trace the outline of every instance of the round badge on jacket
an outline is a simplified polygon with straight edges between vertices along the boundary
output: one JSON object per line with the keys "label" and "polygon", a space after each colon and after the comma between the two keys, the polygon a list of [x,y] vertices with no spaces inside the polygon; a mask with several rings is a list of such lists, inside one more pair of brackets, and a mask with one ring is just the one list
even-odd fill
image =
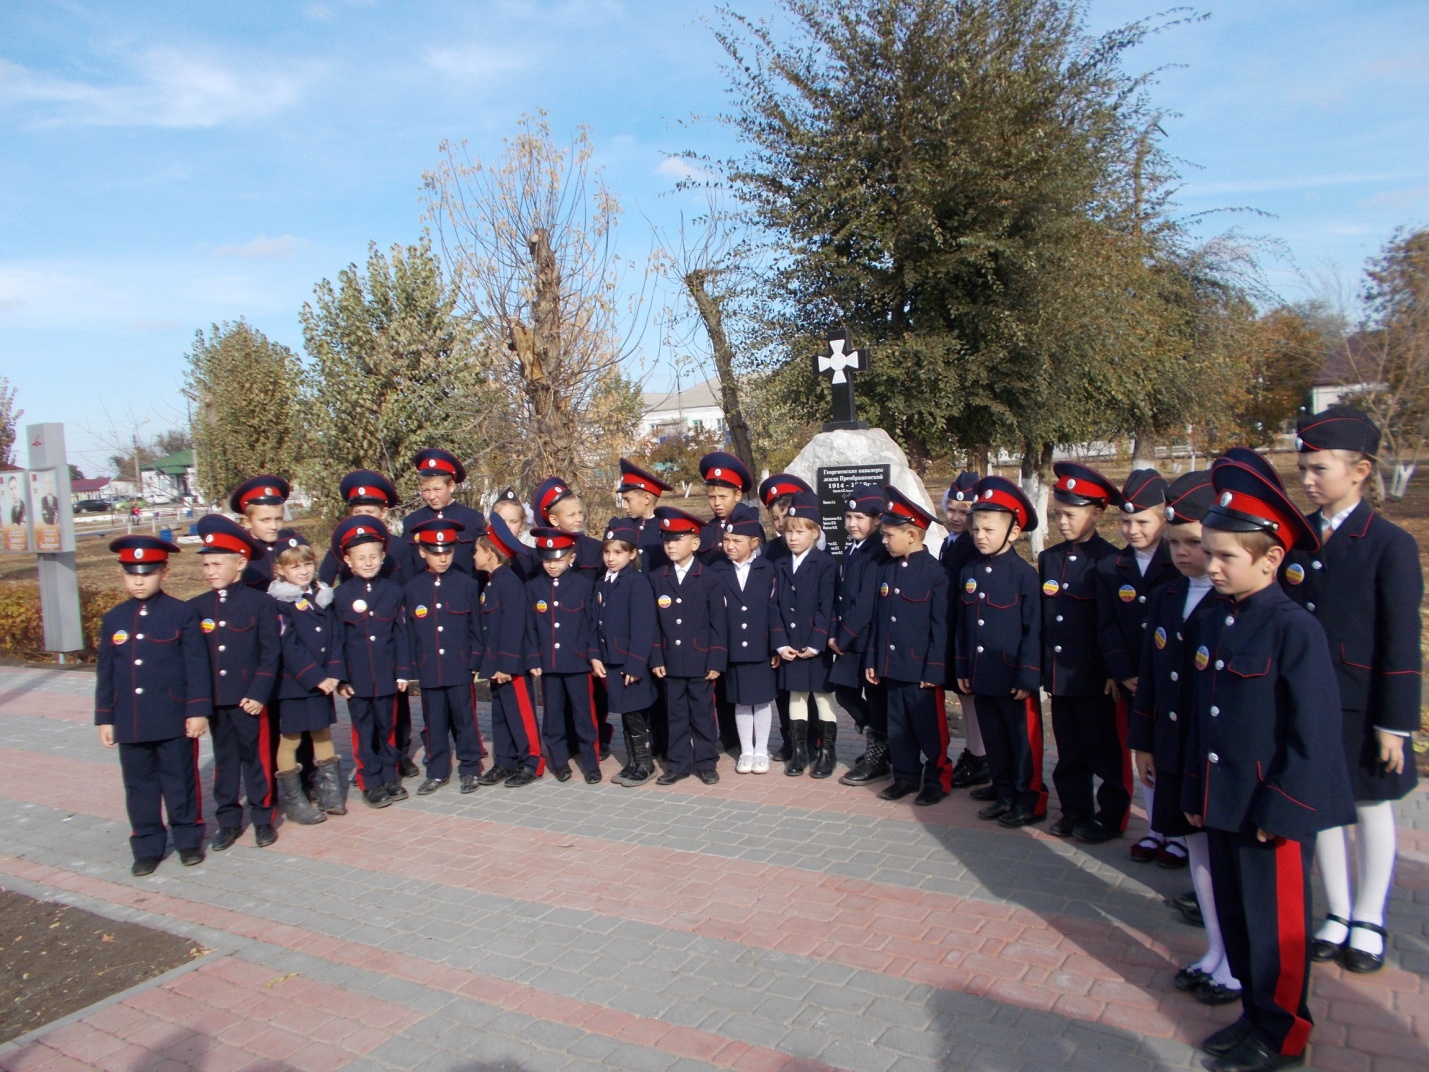
{"label": "round badge on jacket", "polygon": [[1203,670],[1209,665],[1210,659],[1210,654],[1207,646],[1203,645],[1197,649],[1195,656],[1195,663],[1197,670]]}
{"label": "round badge on jacket", "polygon": [[212,632],[216,629],[216,624],[214,620],[210,618],[206,618],[201,620],[200,626],[203,633],[207,634]]}
{"label": "round badge on jacket", "polygon": [[1164,649],[1167,643],[1168,638],[1166,629],[1163,627],[1159,627],[1155,630],[1154,637],[1155,646],[1159,649]]}
{"label": "round badge on jacket", "polygon": [[1119,598],[1124,602],[1132,602],[1136,600],[1137,596],[1136,589],[1130,585],[1124,585],[1119,588],[1118,593]]}
{"label": "round badge on jacket", "polygon": [[112,636],[112,642],[116,645],[123,645],[129,638],[129,634],[123,630],[117,630]]}
{"label": "round badge on jacket", "polygon": [[662,609],[668,609],[673,603],[672,598],[668,595],[662,595],[657,599],[658,606]]}
{"label": "round badge on jacket", "polygon": [[1055,580],[1046,580],[1042,586],[1042,592],[1044,596],[1051,597],[1056,596],[1059,590],[1059,583]]}
{"label": "round badge on jacket", "polygon": [[1298,585],[1304,582],[1305,576],[1305,571],[1303,566],[1297,562],[1289,566],[1285,572],[1285,576],[1288,583],[1292,585]]}
{"label": "round badge on jacket", "polygon": [[429,612],[428,608],[424,605],[418,605],[414,610],[414,616],[419,619],[425,618]]}
{"label": "round badge on jacket", "polygon": [[544,613],[550,608],[546,600],[538,600],[535,605],[535,610],[539,613]]}

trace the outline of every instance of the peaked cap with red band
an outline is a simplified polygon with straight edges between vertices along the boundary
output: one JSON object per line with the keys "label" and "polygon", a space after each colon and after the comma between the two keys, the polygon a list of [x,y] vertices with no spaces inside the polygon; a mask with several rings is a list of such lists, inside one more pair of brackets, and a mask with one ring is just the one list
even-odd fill
{"label": "peaked cap with red band", "polygon": [[229,553],[242,555],[246,560],[265,557],[266,548],[233,520],[223,514],[208,514],[200,517],[195,526],[196,533],[201,539],[203,544],[198,553],[203,554]]}
{"label": "peaked cap with red band", "polygon": [[492,513],[487,522],[486,536],[510,559],[524,559],[528,550],[513,533],[504,519],[497,514]]}
{"label": "peaked cap with red band", "polygon": [[701,519],[675,507],[662,506],[655,509],[655,517],[660,521],[660,532],[662,539],[669,540],[688,534],[699,535],[704,523]]}
{"label": "peaked cap with red band", "polygon": [[812,488],[802,478],[786,473],[780,473],[769,476],[759,485],[759,499],[769,508],[775,500],[801,492],[812,492]]}
{"label": "peaked cap with red band", "polygon": [[883,490],[879,485],[871,484],[859,484],[853,488],[846,503],[846,509],[850,512],[860,513],[876,518],[882,514],[885,504],[885,498]]}
{"label": "peaked cap with red band", "polygon": [[346,552],[364,543],[379,542],[385,550],[390,538],[387,528],[379,519],[367,516],[355,516],[342,520],[334,529],[330,542],[330,548],[335,557],[342,558]]}
{"label": "peaked cap with red band", "polygon": [[1168,524],[1176,525],[1202,521],[1207,510],[1214,501],[1215,497],[1210,470],[1185,472],[1168,486],[1165,513]]}
{"label": "peaked cap with red band", "polygon": [[427,448],[417,453],[412,464],[420,476],[450,476],[458,484],[465,482],[466,470],[458,458],[448,451],[437,448]]}
{"label": "peaked cap with red band", "polygon": [[665,492],[673,490],[672,486],[626,459],[622,457],[619,461],[621,477],[617,492],[636,490],[645,491],[657,497]]}
{"label": "peaked cap with red band", "polygon": [[605,527],[603,537],[605,541],[617,540],[625,542],[635,546],[638,542],[640,527],[636,519],[624,516],[610,518]]}
{"label": "peaked cap with red band", "polygon": [[764,532],[758,509],[745,503],[738,503],[722,523],[723,532],[734,535],[763,538]]}
{"label": "peaked cap with red band", "polygon": [[700,472],[705,484],[730,487],[742,494],[753,486],[753,478],[743,463],[735,455],[725,452],[713,452],[701,457],[699,464]]}
{"label": "peaked cap with red band", "polygon": [[1323,412],[1298,420],[1296,432],[1296,449],[1300,452],[1340,449],[1378,456],[1380,442],[1380,432],[1366,413],[1353,406],[1331,406]]}
{"label": "peaked cap with red band", "polygon": [[786,517],[801,517],[819,522],[821,518],[821,504],[818,496],[814,492],[800,492],[794,494],[791,498]]}
{"label": "peaked cap with red band", "polygon": [[232,492],[229,502],[231,512],[240,514],[244,513],[247,507],[255,505],[283,505],[287,500],[291,491],[289,482],[280,477],[272,475],[259,475],[244,482]]}
{"label": "peaked cap with red band", "polygon": [[883,525],[912,525],[925,532],[936,519],[928,512],[893,485],[885,485],[884,490],[885,503],[882,515]]}
{"label": "peaked cap with red band", "polygon": [[142,574],[155,571],[167,563],[169,555],[181,553],[181,549],[176,545],[152,535],[135,534],[118,537],[109,543],[108,550],[118,553],[120,564],[127,573]]}
{"label": "peaked cap with red band", "polygon": [[530,532],[535,542],[535,549],[539,557],[544,560],[558,559],[570,553],[575,549],[579,535],[551,527],[532,527]]}
{"label": "peaked cap with red band", "polygon": [[1298,548],[1313,552],[1319,549],[1320,541],[1309,521],[1293,504],[1281,489],[1269,481],[1257,470],[1236,462],[1227,461],[1212,468],[1212,479],[1216,500],[1208,509],[1202,521],[1203,528],[1237,532],[1265,532],[1277,540],[1285,550]]}
{"label": "peaked cap with red band", "polygon": [[1212,468],[1227,462],[1238,463],[1259,473],[1271,483],[1283,492],[1285,490],[1282,478],[1271,462],[1262,454],[1252,448],[1243,446],[1233,446],[1225,451],[1223,455],[1212,462]]}
{"label": "peaked cap with red band", "polygon": [[539,485],[532,497],[532,506],[537,518],[541,521],[550,524],[549,510],[561,501],[574,495],[574,493],[564,480],[558,477],[549,477]]}
{"label": "peaked cap with red band", "polygon": [[1163,476],[1153,468],[1134,469],[1128,476],[1123,486],[1121,508],[1126,514],[1136,513],[1164,506],[1168,485]]}
{"label": "peaked cap with red band", "polygon": [[951,483],[944,495],[943,505],[945,510],[949,502],[965,502],[970,503],[973,499],[979,478],[979,474],[975,471],[969,470],[961,470]]}
{"label": "peaked cap with red band", "polygon": [[1070,506],[1121,506],[1122,494],[1112,482],[1095,469],[1076,462],[1067,461],[1054,464],[1053,470],[1058,479],[1053,489],[1054,498]]}
{"label": "peaked cap with red band", "polygon": [[404,528],[404,533],[411,536],[417,543],[438,550],[454,550],[460,534],[465,531],[465,526],[457,520],[445,518],[432,518]]}
{"label": "peaked cap with red band", "polygon": [[365,504],[372,504],[390,508],[396,506],[400,500],[396,489],[392,482],[380,473],[370,470],[358,470],[345,475],[340,484],[340,495],[349,506]]}
{"label": "peaked cap with red band", "polygon": [[972,512],[994,510],[1012,514],[1023,532],[1031,532],[1037,528],[1038,518],[1035,509],[1020,487],[1008,479],[994,475],[982,477],[977,486]]}

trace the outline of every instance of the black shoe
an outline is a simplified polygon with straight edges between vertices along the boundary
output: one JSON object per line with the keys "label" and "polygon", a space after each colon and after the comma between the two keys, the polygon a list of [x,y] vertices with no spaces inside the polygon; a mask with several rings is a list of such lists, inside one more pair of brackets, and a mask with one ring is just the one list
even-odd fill
{"label": "black shoe", "polygon": [[674,784],[690,776],[689,772],[680,772],[671,770],[661,774],[657,780],[657,785],[666,786]]}
{"label": "black shoe", "polygon": [[572,773],[569,764],[552,765],[551,772],[558,782],[564,783],[570,780]]}
{"label": "black shoe", "polygon": [[1094,819],[1077,825],[1074,829],[1073,833],[1077,840],[1089,844],[1101,844],[1121,837],[1121,833]]}
{"label": "black shoe", "polygon": [[977,813],[978,818],[990,821],[999,819],[1012,811],[1011,806],[997,801],[994,801],[985,807],[979,810]]}
{"label": "black shoe", "polygon": [[409,756],[401,755],[398,761],[398,769],[400,777],[404,779],[409,778],[417,777],[421,772],[419,767]]}
{"label": "black shoe", "polygon": [[982,802],[996,801],[997,795],[996,789],[990,784],[986,784],[973,789],[969,792],[969,798],[975,801]]}
{"label": "black shoe", "polygon": [[1176,989],[1183,992],[1193,992],[1210,980],[1210,974],[1192,965],[1179,969],[1174,977],[1173,982]]}
{"label": "black shoe", "polygon": [[954,767],[952,782],[952,788],[969,788],[990,783],[991,779],[987,764],[986,757],[975,756],[965,747]]}
{"label": "black shoe", "polygon": [[469,774],[464,774],[459,777],[460,791],[463,794],[468,794],[476,792],[479,787],[478,776]]}
{"label": "black shoe", "polygon": [[717,770],[711,769],[709,770],[700,770],[695,772],[700,781],[706,785],[713,785],[719,783],[720,777]]}
{"label": "black shoe", "polygon": [[[510,775],[503,784],[507,787],[515,788],[528,785],[536,781],[537,777],[535,773],[528,768],[524,767]],[[566,776],[569,777],[569,771]]]}
{"label": "black shoe", "polygon": [[595,768],[584,772],[584,779],[587,784],[598,784],[603,780],[602,772],[597,768]]}
{"label": "black shoe", "polygon": [[478,784],[482,786],[493,786],[511,777],[516,772],[497,766],[493,766],[477,778]]}
{"label": "black shoe", "polygon": [[836,751],[837,723],[820,720],[819,725],[821,734],[819,747],[811,762],[810,777],[817,779],[824,779],[831,776],[836,766]]}
{"label": "black shoe", "polygon": [[1218,1006],[1240,1001],[1243,996],[1243,989],[1239,987],[1232,988],[1214,982],[1208,978],[1193,990],[1193,996],[1201,1003],[1212,1006]]}
{"label": "black shoe", "polygon": [[241,834],[241,828],[221,827],[210,843],[210,850],[215,851],[223,851],[229,848],[237,841]]}
{"label": "black shoe", "polygon": [[1198,905],[1198,899],[1194,889],[1181,894],[1172,899],[1172,904],[1179,909]]}
{"label": "black shoe", "polygon": [[258,847],[269,847],[278,840],[278,836],[273,826],[269,824],[255,824],[253,828],[254,832],[255,842]]}
{"label": "black shoe", "polygon": [[895,801],[910,795],[918,791],[920,786],[908,781],[897,779],[877,795],[883,800]]}
{"label": "black shoe", "polygon": [[1084,820],[1078,820],[1064,814],[1047,829],[1051,835],[1061,838],[1073,837],[1076,828]]}
{"label": "black shoe", "polygon": [[808,765],[808,758],[807,731],[808,725],[807,720],[794,720],[790,722],[791,755],[785,767],[784,775],[792,777],[803,775]]}
{"label": "black shoe", "polygon": [[[1370,974],[1378,971],[1386,964],[1383,952],[1376,954],[1358,949],[1348,943],[1347,939],[1342,958],[1343,966],[1350,971],[1362,974]],[[1360,921],[1352,921],[1349,925],[1350,930],[1363,929],[1380,935],[1384,942],[1383,948],[1387,949],[1388,937],[1386,930],[1382,926]]]}
{"label": "black shoe", "polygon": [[1203,1051],[1213,1056],[1218,1057],[1228,1054],[1240,1046],[1251,1033],[1252,1029],[1250,1022],[1243,1017],[1230,1025],[1215,1032],[1205,1040],[1200,1047]]}
{"label": "black shoe", "polygon": [[914,801],[916,806],[929,806],[936,805],[944,799],[945,795],[937,785],[927,785],[920,790]]}
{"label": "black shoe", "polygon": [[645,766],[636,764],[627,771],[623,771],[612,780],[615,784],[626,787],[632,787],[644,784],[652,778],[654,772]]}
{"label": "black shoe", "polygon": [[1039,815],[1033,811],[1017,808],[997,818],[997,822],[1002,826],[1010,828],[1018,828],[1040,823],[1045,821],[1045,814]]}
{"label": "black shoe", "polygon": [[1226,1054],[1217,1058],[1211,1065],[1212,1072],[1271,1072],[1278,1069],[1303,1065],[1305,1058],[1303,1052],[1295,1055],[1284,1055],[1275,1052],[1254,1033],[1249,1033],[1238,1047]]}
{"label": "black shoe", "polygon": [[441,778],[429,777],[416,789],[417,795],[423,796],[431,794],[449,783],[450,776]]}
{"label": "black shoe", "polygon": [[394,782],[390,783],[386,783],[384,787],[389,795],[390,800],[394,802],[401,801],[408,799],[409,795],[400,782]]}
{"label": "black shoe", "polygon": [[1180,910],[1183,921],[1195,927],[1204,928],[1205,924],[1204,919],[1199,904],[1193,904],[1186,907],[1181,907]]}
{"label": "black shoe", "polygon": [[157,868],[160,862],[160,858],[152,857],[144,857],[135,859],[131,867],[131,874],[135,877],[143,877],[152,874]]}
{"label": "black shoe", "polygon": [[[1335,943],[1319,938],[1312,938],[1310,945],[1310,959],[1315,962],[1331,962],[1339,959],[1348,945],[1348,930],[1345,939],[1339,943]],[[1333,914],[1327,914],[1326,920],[1339,923],[1349,929],[1350,921]]]}
{"label": "black shoe", "polygon": [[383,808],[388,806],[393,802],[385,786],[376,783],[363,793],[363,799],[372,808]]}
{"label": "black shoe", "polygon": [[196,866],[204,862],[205,854],[203,848],[196,848],[192,849],[181,849],[178,854],[181,862],[184,866],[189,867]]}

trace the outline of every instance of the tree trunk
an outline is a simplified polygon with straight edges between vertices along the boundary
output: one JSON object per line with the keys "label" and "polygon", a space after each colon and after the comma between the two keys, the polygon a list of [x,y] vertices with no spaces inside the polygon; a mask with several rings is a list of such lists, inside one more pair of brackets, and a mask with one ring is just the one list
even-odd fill
{"label": "tree trunk", "polygon": [[1407,486],[1417,468],[1416,464],[1406,464],[1398,463],[1394,466],[1392,479],[1387,497],[1394,502],[1403,499],[1407,490]]}
{"label": "tree trunk", "polygon": [[[734,353],[724,328],[722,299],[710,293],[707,282],[710,272],[704,268],[687,272],[683,279],[709,336],[721,394],[721,407],[724,413],[733,451],[752,475],[756,473],[748,425],[743,415],[734,368]],[[746,492],[752,495],[756,489],[750,488]]]}
{"label": "tree trunk", "polygon": [[527,239],[533,263],[534,290],[530,326],[514,319],[508,326],[508,346],[517,356],[531,410],[534,438],[524,474],[530,487],[552,474],[569,480],[577,470],[574,429],[560,375],[565,358],[561,325],[561,275],[546,229],[537,229]]}
{"label": "tree trunk", "polygon": [[1132,468],[1154,468],[1156,464],[1156,454],[1157,442],[1155,434],[1151,429],[1143,427],[1137,430],[1134,437],[1132,460]]}
{"label": "tree trunk", "polygon": [[1049,443],[1035,444],[1025,443],[1021,467],[1021,485],[1032,505],[1040,522],[1037,528],[1029,534],[1033,562],[1045,547],[1046,534],[1047,496],[1051,481],[1051,469],[1053,458],[1053,446]]}

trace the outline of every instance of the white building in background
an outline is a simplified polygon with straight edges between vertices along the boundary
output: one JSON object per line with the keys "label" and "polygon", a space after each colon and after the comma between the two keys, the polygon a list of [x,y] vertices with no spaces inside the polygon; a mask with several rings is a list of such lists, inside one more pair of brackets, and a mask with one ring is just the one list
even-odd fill
{"label": "white building in background", "polygon": [[639,432],[641,439],[653,435],[660,436],[714,431],[723,434],[726,430],[724,413],[720,404],[719,383],[717,378],[712,378],[678,392],[647,392],[642,395],[643,409]]}

